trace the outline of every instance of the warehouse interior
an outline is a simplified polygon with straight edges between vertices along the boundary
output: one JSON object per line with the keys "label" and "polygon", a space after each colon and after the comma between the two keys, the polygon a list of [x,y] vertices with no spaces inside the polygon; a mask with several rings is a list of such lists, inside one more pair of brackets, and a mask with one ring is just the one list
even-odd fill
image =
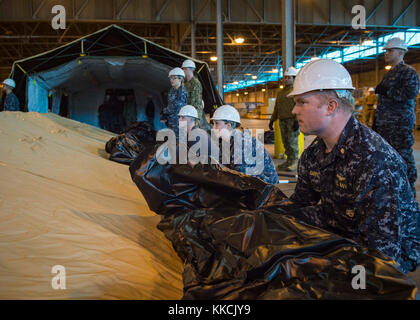
{"label": "warehouse interior", "polygon": [[[240,114],[242,128],[268,131],[277,95],[285,86],[284,73],[292,66],[299,70],[308,63],[320,59],[331,59],[343,65],[349,72],[354,86],[355,118],[364,123],[363,100],[370,88],[375,88],[391,68],[384,60],[385,46],[390,38],[399,37],[409,45],[403,60],[420,74],[420,0],[185,0],[0,0],[0,80],[10,78],[17,82],[15,91],[20,103],[20,113],[0,112],[0,181],[5,186],[15,178],[9,189],[0,191],[0,229],[5,235],[0,250],[12,247],[4,257],[8,259],[0,268],[0,299],[151,299],[176,300],[187,297],[200,297],[200,290],[186,295],[186,281],[176,242],[157,228],[159,218],[146,196],[140,194],[131,180],[127,167],[110,161],[104,145],[116,135],[100,129],[99,108],[109,91],[120,92],[119,97],[134,94],[138,122],[149,121],[146,108],[151,99],[154,106],[152,126],[157,131],[163,128],[161,113],[167,104],[170,85],[167,73],[188,58],[197,64],[196,75],[202,84],[204,109],[208,121],[220,105],[231,104]],[[50,291],[51,265],[68,265],[73,274],[67,281],[75,287],[67,291]],[[420,92],[416,96],[413,152],[417,170],[420,170]],[[419,292],[409,286],[420,288],[420,272],[418,268],[401,281],[402,291],[410,291],[409,298],[420,299]],[[280,189],[288,198],[295,192],[297,172],[279,172]],[[284,146],[280,139],[265,146],[276,167],[284,162]],[[52,22],[57,15],[56,5],[65,18],[65,28],[53,29]],[[315,136],[301,134],[300,154],[314,141]],[[261,299],[277,299],[285,293],[269,293]],[[417,203],[420,196],[420,179],[415,184]],[[33,268],[34,272],[26,276],[24,269]],[[30,229],[45,223],[37,232]],[[94,276],[90,283],[83,274]],[[63,240],[60,230],[70,238]],[[42,195],[38,196],[34,190],[38,187]],[[18,214],[28,220],[21,223]],[[49,191],[54,200],[50,204]]]}

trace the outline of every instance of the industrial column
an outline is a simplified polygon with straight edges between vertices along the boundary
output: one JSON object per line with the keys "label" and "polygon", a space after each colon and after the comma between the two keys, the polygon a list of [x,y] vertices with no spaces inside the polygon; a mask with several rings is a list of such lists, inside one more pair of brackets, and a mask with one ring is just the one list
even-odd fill
{"label": "industrial column", "polygon": [[222,100],[224,100],[223,83],[223,35],[222,12],[222,0],[217,0],[217,54],[218,58],[217,65],[217,81],[218,91],[220,96]]}
{"label": "industrial column", "polygon": [[290,66],[294,66],[295,62],[295,19],[294,0],[282,0],[282,59],[283,75]]}
{"label": "industrial column", "polygon": [[191,0],[190,3],[190,8],[191,26],[191,57],[195,59],[196,57],[196,24],[194,20],[194,0]]}

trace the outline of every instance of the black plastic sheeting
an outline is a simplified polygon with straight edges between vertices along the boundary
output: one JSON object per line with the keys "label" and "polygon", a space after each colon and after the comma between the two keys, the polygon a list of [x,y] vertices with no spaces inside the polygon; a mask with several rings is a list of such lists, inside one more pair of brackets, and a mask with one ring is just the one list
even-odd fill
{"label": "black plastic sheeting", "polygon": [[147,122],[136,122],[125,129],[123,133],[110,139],[105,146],[106,153],[110,153],[110,160],[120,163],[129,165],[147,146],[156,144],[156,133],[153,126]]}
{"label": "black plastic sheeting", "polygon": [[[256,178],[248,176],[214,165],[198,165],[193,168],[188,165],[159,165],[155,156],[157,146],[144,149],[130,166],[131,176],[152,210],[162,216],[158,227],[172,243],[175,250],[184,263],[183,279],[184,285],[184,299],[414,299],[417,289],[414,282],[398,270],[396,263],[376,250],[364,248],[353,241],[295,220],[278,204],[286,198],[278,187],[269,185]],[[354,266],[364,266],[366,274],[366,289],[353,289],[352,282],[358,282],[359,271],[352,272]]]}

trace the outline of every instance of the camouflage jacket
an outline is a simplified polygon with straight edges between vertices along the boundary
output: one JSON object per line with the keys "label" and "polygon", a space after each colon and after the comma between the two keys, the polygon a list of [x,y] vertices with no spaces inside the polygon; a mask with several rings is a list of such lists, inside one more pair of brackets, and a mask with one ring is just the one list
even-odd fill
{"label": "camouflage jacket", "polygon": [[377,87],[382,87],[383,94],[379,93],[376,117],[376,125],[390,125],[407,127],[411,129],[413,128],[415,121],[415,98],[419,90],[419,77],[416,70],[403,62],[401,62],[387,73],[385,75],[380,83]]}
{"label": "camouflage jacket", "polygon": [[[230,151],[225,153],[223,143],[220,144],[220,163],[229,168],[236,171],[259,178],[267,183],[274,184],[278,184],[278,175],[273,162],[270,156],[264,147],[265,146],[247,131],[242,131],[236,128],[231,136],[229,147]],[[241,152],[235,153],[235,141],[241,144],[237,147]],[[230,157],[227,162],[224,157],[227,153]]]}
{"label": "camouflage jacket", "polygon": [[395,260],[404,272],[412,271],[420,262],[420,212],[417,203],[412,195],[406,172],[406,165],[399,155],[382,137],[359,122],[352,116],[348,122],[338,142],[331,152],[326,154],[324,141],[318,137],[303,153],[298,166],[298,181],[293,195],[285,203],[294,216],[308,223],[352,239],[364,246],[377,249]]}
{"label": "camouflage jacket", "polygon": [[292,110],[294,107],[294,99],[286,96],[292,91],[293,87],[294,86],[285,86],[284,89],[279,90],[276,99],[273,113],[271,117],[271,121],[282,120],[287,119],[294,118],[296,117],[292,114]]}
{"label": "camouflage jacket", "polygon": [[162,110],[162,118],[168,122],[166,124],[168,128],[174,130],[177,134],[178,130],[178,118],[179,120],[178,114],[181,108],[187,104],[188,96],[185,89],[182,85],[177,89],[171,87],[168,93],[168,106]]}
{"label": "camouflage jacket", "polygon": [[201,114],[203,113],[202,98],[202,86],[199,80],[194,76],[190,81],[186,81],[184,85],[186,90],[188,94],[188,103],[196,108],[199,114],[199,119],[201,119]]}

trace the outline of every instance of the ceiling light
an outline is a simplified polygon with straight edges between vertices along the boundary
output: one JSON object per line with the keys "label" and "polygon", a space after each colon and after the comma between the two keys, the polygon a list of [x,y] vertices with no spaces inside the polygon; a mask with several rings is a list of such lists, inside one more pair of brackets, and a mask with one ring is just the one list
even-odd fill
{"label": "ceiling light", "polygon": [[265,92],[267,90],[264,88],[263,87],[262,92]]}
{"label": "ceiling light", "polygon": [[314,61],[319,59],[319,57],[313,56],[312,58],[311,56],[311,61]]}
{"label": "ceiling light", "polygon": [[283,89],[284,87],[284,85],[280,85],[280,89]]}
{"label": "ceiling light", "polygon": [[373,40],[370,39],[363,42],[364,47],[365,46],[374,46],[374,44]]}
{"label": "ceiling light", "polygon": [[245,39],[241,36],[239,36],[234,39],[234,40],[236,44],[240,44],[244,43]]}
{"label": "ceiling light", "polygon": [[217,61],[218,59],[218,57],[216,56],[211,56],[210,59],[212,61]]}
{"label": "ceiling light", "polygon": [[234,81],[233,83],[234,85],[238,85],[240,83],[238,81]]}
{"label": "ceiling light", "polygon": [[254,80],[256,80],[258,77],[255,75],[253,75],[252,78]]}
{"label": "ceiling light", "polygon": [[244,92],[244,95],[247,95],[248,93],[249,92]]}
{"label": "ceiling light", "polygon": [[386,71],[387,70],[390,70],[391,69],[391,65],[389,65],[385,66]]}
{"label": "ceiling light", "polygon": [[273,68],[272,71],[273,73],[277,73],[280,71],[276,68]]}
{"label": "ceiling light", "polygon": [[237,93],[236,92],[236,96],[239,96],[241,94]]}

